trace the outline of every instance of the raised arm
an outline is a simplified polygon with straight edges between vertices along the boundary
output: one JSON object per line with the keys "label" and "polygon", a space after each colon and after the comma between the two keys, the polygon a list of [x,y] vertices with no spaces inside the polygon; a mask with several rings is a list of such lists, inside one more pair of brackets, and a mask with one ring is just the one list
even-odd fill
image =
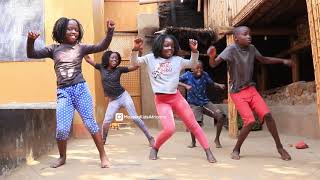
{"label": "raised arm", "polygon": [[207,53],[209,57],[209,65],[213,68],[219,65],[223,60],[222,58],[218,57],[216,59],[216,48],[214,46],[210,46],[208,50],[207,49]]}
{"label": "raised arm", "polygon": [[109,46],[112,40],[113,35],[115,27],[115,23],[111,20],[108,20],[107,23],[107,32],[105,38],[99,43],[95,45],[84,45],[84,54],[90,54],[100,52],[106,50]]}
{"label": "raised arm", "polygon": [[193,68],[197,65],[199,57],[199,51],[197,50],[198,46],[198,44],[197,40],[191,39],[189,39],[189,45],[191,49],[191,55],[190,60],[183,59],[182,61],[183,67],[184,68]]}
{"label": "raised arm", "polygon": [[84,58],[86,61],[87,62],[94,67],[96,66],[96,63],[91,56],[87,55],[85,55]]}
{"label": "raised arm", "polygon": [[46,58],[51,57],[51,48],[47,47],[43,48],[39,50],[35,50],[34,48],[34,44],[35,40],[41,35],[37,32],[32,31],[28,32],[27,47],[27,57],[30,58],[38,58],[36,59],[42,58]]}
{"label": "raised arm", "polygon": [[131,57],[130,61],[132,66],[141,66],[141,65],[146,63],[147,59],[147,57],[146,56],[138,57],[140,51],[141,52],[143,48],[143,40],[142,38],[138,38],[134,40],[133,48],[132,50]]}
{"label": "raised arm", "polygon": [[261,55],[257,55],[255,56],[258,61],[264,64],[283,64],[289,66],[291,66],[292,62],[291,60],[287,59],[280,58],[270,57],[266,57]]}

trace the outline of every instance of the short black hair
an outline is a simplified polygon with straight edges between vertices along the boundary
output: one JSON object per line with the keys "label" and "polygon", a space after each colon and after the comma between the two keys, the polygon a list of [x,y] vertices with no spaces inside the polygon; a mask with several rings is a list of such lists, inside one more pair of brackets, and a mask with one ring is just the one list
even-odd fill
{"label": "short black hair", "polygon": [[79,29],[79,36],[77,40],[79,42],[81,42],[83,35],[83,28],[79,21],[75,19],[70,19],[65,17],[61,17],[55,22],[52,33],[52,39],[57,42],[59,43],[63,43],[65,41],[65,37],[67,29],[68,24],[70,20],[74,20],[78,25]]}
{"label": "short black hair", "polygon": [[154,40],[152,48],[152,51],[155,57],[156,58],[161,57],[161,52],[163,48],[163,44],[165,39],[168,38],[172,39],[174,43],[174,51],[173,55],[177,55],[179,50],[180,50],[180,48],[178,40],[172,35],[164,34],[160,34],[162,35],[157,36]]}
{"label": "short black hair", "polygon": [[247,29],[251,29],[249,27],[245,26],[237,26],[239,27],[235,27],[233,30],[233,35],[236,36],[240,33],[242,29],[246,28]]}
{"label": "short black hair", "polygon": [[121,62],[121,57],[120,53],[111,51],[105,51],[102,57],[102,66],[106,68],[109,66],[109,62],[111,54],[113,53],[117,54],[118,58],[118,63],[117,67]]}

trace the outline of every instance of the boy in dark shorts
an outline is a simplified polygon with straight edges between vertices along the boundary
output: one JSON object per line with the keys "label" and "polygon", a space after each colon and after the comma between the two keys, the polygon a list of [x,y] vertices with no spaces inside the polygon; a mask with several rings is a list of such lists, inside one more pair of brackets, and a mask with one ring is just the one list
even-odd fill
{"label": "boy in dark shorts", "polygon": [[[204,125],[203,124],[203,114],[207,115],[213,118],[217,121],[217,128],[216,137],[214,141],[217,149],[222,147],[219,139],[223,124],[226,119],[226,115],[215,105],[209,101],[206,91],[208,86],[213,85],[221,89],[225,89],[225,85],[221,84],[215,83],[210,77],[203,69],[202,65],[199,61],[195,68],[192,69],[192,72],[189,71],[180,76],[179,81],[179,85],[185,87],[187,91],[187,100],[194,114],[196,119],[200,126]],[[188,147],[191,148],[196,147],[196,143],[195,136],[190,132],[192,141]]]}
{"label": "boy in dark shorts", "polygon": [[229,46],[215,59],[216,52],[214,47],[211,47],[207,50],[210,57],[209,63],[212,68],[218,65],[223,61],[227,61],[230,78],[230,96],[235,105],[237,110],[244,121],[244,125],[239,135],[238,140],[231,154],[231,159],[240,160],[240,148],[255,123],[255,119],[252,111],[254,110],[259,117],[262,123],[265,121],[269,131],[274,139],[277,149],[283,160],[291,160],[291,157],[288,152],[284,149],[279,137],[275,122],[266,103],[257,91],[255,87],[255,84],[252,79],[254,63],[255,59],[264,64],[283,64],[291,66],[291,61],[286,59],[269,57],[262,56],[258,50],[251,43],[251,32],[249,28],[245,26],[241,26],[234,29],[233,34],[235,43]]}

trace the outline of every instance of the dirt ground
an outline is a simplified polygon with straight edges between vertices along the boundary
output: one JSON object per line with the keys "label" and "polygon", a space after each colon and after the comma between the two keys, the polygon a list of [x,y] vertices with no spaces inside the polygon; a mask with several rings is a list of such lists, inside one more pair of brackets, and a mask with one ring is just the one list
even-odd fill
{"label": "dirt ground", "polygon": [[[15,170],[8,176],[0,178],[10,180],[22,180],[26,179],[35,180],[39,179],[50,180],[62,180],[66,179],[71,180],[75,179],[80,180],[104,180],[108,179],[127,180],[169,180],[173,179],[182,180],[206,180],[213,179],[232,180],[236,179],[255,180],[266,180],[275,179],[291,180],[295,179],[299,180],[320,179],[320,141],[312,139],[303,139],[301,137],[289,136],[281,136],[284,145],[292,156],[293,160],[288,162],[281,160],[276,150],[272,139],[268,132],[264,131],[252,132],[243,146],[240,161],[230,159],[230,153],[236,140],[229,138],[226,130],[223,130],[221,141],[224,148],[216,149],[213,144],[213,140],[215,133],[214,129],[204,129],[209,138],[211,147],[218,162],[214,164],[207,163],[204,152],[199,146],[192,149],[186,148],[190,141],[190,137],[189,133],[180,131],[175,133],[173,137],[162,147],[159,153],[159,160],[154,161],[148,160],[149,150],[146,139],[138,129],[133,128],[131,129],[111,130],[111,134],[109,138],[109,144],[105,146],[107,153],[113,164],[111,168],[103,169],[99,168],[99,162],[98,153],[91,139],[72,139],[69,141],[68,148],[67,164],[59,168],[55,169],[49,168],[49,163],[59,156],[57,149],[33,161],[29,161],[26,165]],[[304,140],[311,147],[302,151],[289,146],[300,140]],[[151,133],[155,135],[160,131],[154,128]]]}

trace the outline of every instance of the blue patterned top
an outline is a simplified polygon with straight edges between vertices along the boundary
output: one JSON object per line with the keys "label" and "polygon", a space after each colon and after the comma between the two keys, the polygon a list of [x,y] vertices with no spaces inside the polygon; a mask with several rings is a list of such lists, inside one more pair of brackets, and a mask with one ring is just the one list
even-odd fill
{"label": "blue patterned top", "polygon": [[196,78],[192,72],[189,71],[180,76],[179,81],[181,82],[189,85],[193,87],[188,91],[187,92],[187,100],[189,104],[192,104],[198,106],[202,106],[208,103],[209,101],[208,97],[207,96],[207,87],[214,84],[214,82],[210,77],[207,72],[203,71],[203,72],[200,78]]}

